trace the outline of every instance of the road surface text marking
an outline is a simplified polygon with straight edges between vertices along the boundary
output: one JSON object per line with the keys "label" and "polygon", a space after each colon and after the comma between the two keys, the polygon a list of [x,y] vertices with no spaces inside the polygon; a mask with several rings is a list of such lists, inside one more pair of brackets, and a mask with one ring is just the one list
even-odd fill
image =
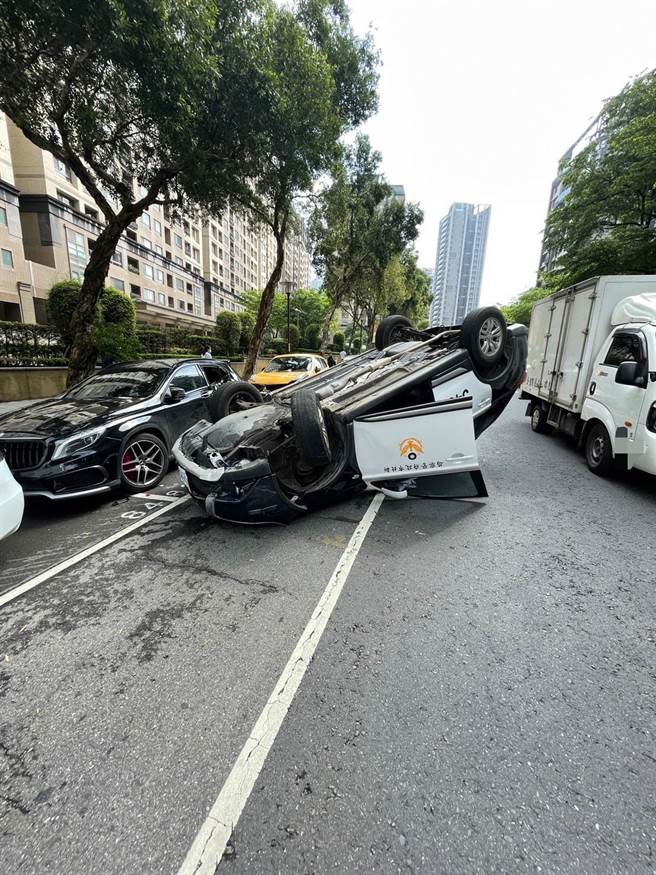
{"label": "road surface text marking", "polygon": [[58,574],[79,563],[88,557],[130,534],[135,530],[179,506],[190,499],[187,495],[169,504],[166,504],[158,510],[151,514],[140,518],[135,522],[101,541],[94,544],[19,585],[0,596],[0,607],[1,607]]}
{"label": "road surface text marking", "polygon": [[274,689],[251,732],[207,817],[195,838],[177,875],[212,875],[222,858],[231,835],[238,821],[316,649],[369,529],[377,514],[384,496],[376,494],[349,541],[309,621],[299,639]]}

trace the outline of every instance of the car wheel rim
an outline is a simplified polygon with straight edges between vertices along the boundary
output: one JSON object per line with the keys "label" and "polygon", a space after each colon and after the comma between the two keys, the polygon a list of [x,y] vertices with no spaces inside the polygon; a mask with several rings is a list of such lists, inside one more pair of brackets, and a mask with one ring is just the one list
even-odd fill
{"label": "car wheel rim", "polygon": [[494,356],[501,348],[503,336],[502,327],[498,320],[494,318],[488,318],[483,323],[479,331],[479,343],[481,351],[486,357]]}
{"label": "car wheel rim", "polygon": [[604,456],[606,443],[604,437],[601,435],[597,435],[591,443],[590,454],[593,464],[598,465]]}
{"label": "car wheel rim", "polygon": [[124,451],[121,462],[121,468],[124,479],[133,486],[143,488],[153,485],[161,475],[164,469],[164,454],[159,446],[150,440],[139,440],[130,444]]}

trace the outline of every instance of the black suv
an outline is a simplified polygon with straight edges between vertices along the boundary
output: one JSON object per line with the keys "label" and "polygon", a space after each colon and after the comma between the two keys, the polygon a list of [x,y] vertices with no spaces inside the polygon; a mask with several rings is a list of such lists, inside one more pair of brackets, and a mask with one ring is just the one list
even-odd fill
{"label": "black suv", "polygon": [[210,399],[216,386],[240,379],[227,362],[210,359],[187,360],[159,359],[110,366],[57,397],[0,417],[0,447],[15,478],[23,487],[26,496],[43,496],[53,499],[63,499],[107,491],[120,486],[132,493],[153,489],[168,471],[172,447],[178,436],[200,420],[211,418]]}

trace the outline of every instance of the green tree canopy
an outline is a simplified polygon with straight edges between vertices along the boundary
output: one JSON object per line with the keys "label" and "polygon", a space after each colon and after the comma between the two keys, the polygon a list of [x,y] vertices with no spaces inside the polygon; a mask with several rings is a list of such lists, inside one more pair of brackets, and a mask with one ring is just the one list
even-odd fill
{"label": "green tree canopy", "polygon": [[79,305],[73,317],[69,383],[79,380],[93,368],[95,352],[90,334],[96,307],[102,293],[111,258],[122,233],[151,203],[182,205],[184,190],[212,192],[212,203],[220,207],[228,196],[243,189],[264,147],[258,125],[261,95],[249,87],[258,65],[259,34],[263,27],[262,10],[266,0],[202,0],[192,3],[169,0],[41,0],[0,0],[0,55],[12,62],[0,64],[0,108],[31,141],[67,165],[97,204],[106,222],[96,241],[86,267]]}
{"label": "green tree canopy", "polygon": [[230,311],[221,311],[216,318],[216,326],[215,333],[221,354],[230,356],[235,354],[238,351],[242,329],[242,324],[238,314]]}
{"label": "green tree canopy", "polygon": [[539,300],[551,294],[551,290],[543,287],[529,289],[522,293],[510,303],[500,307],[508,324],[518,323],[528,326],[530,323],[531,314],[533,305]]}
{"label": "green tree canopy", "polygon": [[545,232],[545,245],[557,255],[553,268],[543,281],[551,288],[559,288],[595,275],[619,273],[656,273],[656,116],[656,71],[652,71],[628,84],[620,93],[605,104],[600,119],[598,136],[563,169],[562,183],[567,192],[562,202],[548,216]]}

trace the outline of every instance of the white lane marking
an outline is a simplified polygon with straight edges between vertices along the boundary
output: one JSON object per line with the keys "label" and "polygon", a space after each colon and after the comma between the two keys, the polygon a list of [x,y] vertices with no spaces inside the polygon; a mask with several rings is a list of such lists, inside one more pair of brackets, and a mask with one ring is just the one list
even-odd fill
{"label": "white lane marking", "polygon": [[299,639],[274,689],[251,732],[207,817],[195,838],[177,875],[212,875],[220,862],[230,837],[237,823],[315,651],[368,531],[376,516],[384,497],[380,492],[374,497],[347,545],[309,621]]}
{"label": "white lane marking", "polygon": [[153,513],[122,529],[103,540],[94,544],[12,589],[0,596],[0,608],[4,605],[76,564],[104,548],[126,536],[142,526],[189,500],[189,496],[185,496],[172,503],[164,506]]}
{"label": "white lane marking", "polygon": [[133,499],[140,499],[150,501],[173,502],[177,501],[179,497],[185,494],[181,491],[172,495],[166,494],[164,495],[146,492],[137,494],[130,497]]}

